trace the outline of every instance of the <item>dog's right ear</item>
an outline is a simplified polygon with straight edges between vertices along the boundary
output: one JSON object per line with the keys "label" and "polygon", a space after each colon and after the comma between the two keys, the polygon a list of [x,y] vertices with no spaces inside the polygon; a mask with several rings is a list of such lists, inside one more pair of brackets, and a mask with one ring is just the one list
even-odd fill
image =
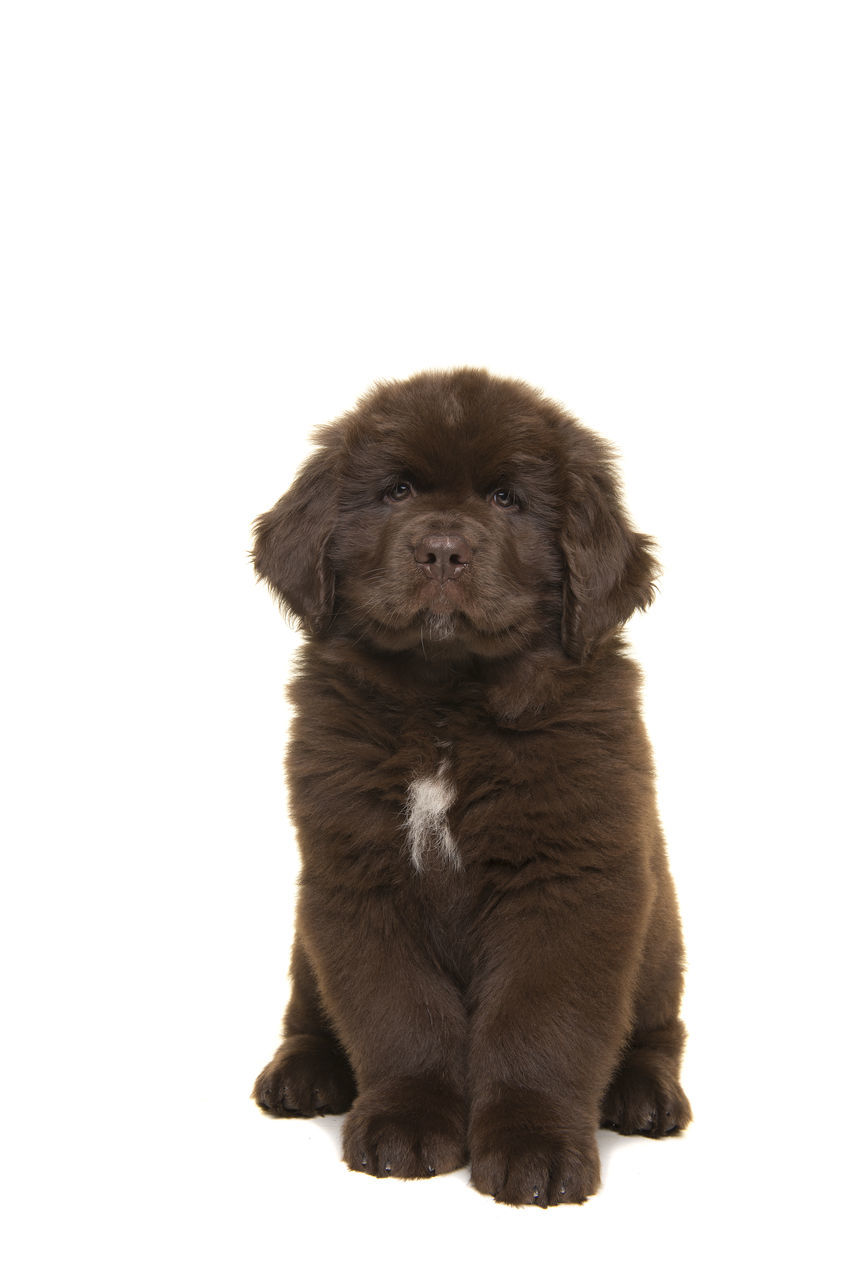
{"label": "dog's right ear", "polygon": [[273,508],[254,522],[253,562],[258,578],[266,581],[276,597],[294,619],[312,635],[321,632],[331,619],[334,599],[334,576],[328,557],[328,545],[335,527],[337,482],[332,451],[325,445],[308,459],[287,491]]}

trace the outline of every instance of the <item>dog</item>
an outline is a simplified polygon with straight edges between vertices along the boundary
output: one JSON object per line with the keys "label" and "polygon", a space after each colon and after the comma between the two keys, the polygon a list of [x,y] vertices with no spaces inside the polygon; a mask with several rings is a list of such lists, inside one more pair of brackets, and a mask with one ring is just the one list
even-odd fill
{"label": "dog", "polygon": [[680,918],[657,813],[653,761],[639,710],[639,671],[623,649],[622,624],[652,602],[657,567],[651,541],[633,530],[624,510],[610,446],[525,383],[465,368],[379,384],[350,412],[317,433],[315,450],[281,500],[255,523],[254,569],[305,632],[290,693],[294,711],[287,761],[290,801],[303,859],[283,1042],[254,1085],[253,1098],[266,1113],[287,1117],[349,1112],[343,1126],[343,1156],[350,1168],[379,1177],[422,1178],[470,1165],[473,1187],[503,1203],[544,1207],[585,1201],[601,1183],[596,1128],[657,1138],[683,1131],[692,1112],[678,1080],[685,1034],[679,1015],[684,966]]}

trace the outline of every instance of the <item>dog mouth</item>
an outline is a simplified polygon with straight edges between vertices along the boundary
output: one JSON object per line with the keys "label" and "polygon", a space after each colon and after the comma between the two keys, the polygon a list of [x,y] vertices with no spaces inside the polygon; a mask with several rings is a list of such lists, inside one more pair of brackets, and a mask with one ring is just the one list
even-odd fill
{"label": "dog mouth", "polygon": [[453,612],[466,612],[466,593],[461,582],[457,578],[439,582],[428,578],[421,586],[417,598],[423,609],[439,616],[445,616]]}
{"label": "dog mouth", "polygon": [[490,652],[507,644],[515,648],[521,620],[503,609],[485,609],[473,607],[458,588],[449,590],[445,588],[432,590],[419,597],[405,614],[375,620],[375,633],[380,642],[393,649],[422,647],[425,641],[437,643],[452,641],[473,652]]}
{"label": "dog mouth", "polygon": [[420,568],[415,576],[407,573],[405,580],[386,573],[371,575],[353,598],[355,627],[381,649],[393,652],[424,650],[425,644],[435,644],[442,648],[450,644],[460,651],[476,655],[487,656],[519,650],[531,627],[531,602],[526,592],[520,590],[507,596],[499,592],[485,591],[467,568],[449,576],[436,576]]}
{"label": "dog mouth", "polygon": [[422,586],[417,603],[421,605],[413,615],[413,622],[420,627],[422,637],[435,641],[441,641],[453,638],[460,632],[478,631],[477,623],[471,616],[467,604],[465,591],[456,579],[439,583],[430,581]]}

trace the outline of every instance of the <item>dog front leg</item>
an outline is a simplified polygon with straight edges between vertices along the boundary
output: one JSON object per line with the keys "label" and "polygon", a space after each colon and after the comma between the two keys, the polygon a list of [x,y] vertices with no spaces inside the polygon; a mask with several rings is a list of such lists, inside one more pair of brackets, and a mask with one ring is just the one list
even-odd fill
{"label": "dog front leg", "polygon": [[352,887],[337,894],[326,888],[315,897],[304,883],[299,913],[300,931],[318,981],[321,1000],[355,1074],[357,1097],[343,1131],[344,1157],[350,1168],[377,1176],[427,1177],[461,1167],[466,1161],[467,1111],[465,1097],[467,1022],[461,994],[454,982],[431,959],[423,940],[409,924],[407,904],[396,901],[394,893],[354,893]]}
{"label": "dog front leg", "polygon": [[646,911],[643,894],[624,885],[617,891],[596,877],[587,884],[584,875],[564,878],[548,890],[538,886],[537,913],[531,911],[527,893],[507,893],[477,931],[479,964],[473,988],[470,1063],[471,1115],[469,1134],[473,1186],[503,1203],[546,1205],[582,1202],[599,1188],[600,1174],[596,1137],[602,1097],[614,1071],[630,1027],[633,983],[639,962]]}

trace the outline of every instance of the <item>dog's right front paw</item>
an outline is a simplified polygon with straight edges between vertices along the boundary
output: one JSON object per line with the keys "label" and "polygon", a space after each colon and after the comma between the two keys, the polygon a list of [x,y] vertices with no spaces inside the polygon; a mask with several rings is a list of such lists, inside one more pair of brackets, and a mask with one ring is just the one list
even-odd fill
{"label": "dog's right front paw", "polygon": [[344,1159],[351,1169],[377,1177],[424,1178],[453,1171],[466,1163],[465,1132],[465,1108],[462,1098],[452,1091],[443,1089],[430,1080],[404,1079],[385,1083],[361,1094],[345,1125],[343,1135]]}
{"label": "dog's right front paw", "polygon": [[272,1061],[262,1070],[255,1083],[252,1096],[262,1110],[278,1117],[305,1117],[346,1112],[352,1104],[355,1094],[355,1083],[347,1058],[331,1041],[319,1036],[301,1035],[287,1038],[280,1047]]}

